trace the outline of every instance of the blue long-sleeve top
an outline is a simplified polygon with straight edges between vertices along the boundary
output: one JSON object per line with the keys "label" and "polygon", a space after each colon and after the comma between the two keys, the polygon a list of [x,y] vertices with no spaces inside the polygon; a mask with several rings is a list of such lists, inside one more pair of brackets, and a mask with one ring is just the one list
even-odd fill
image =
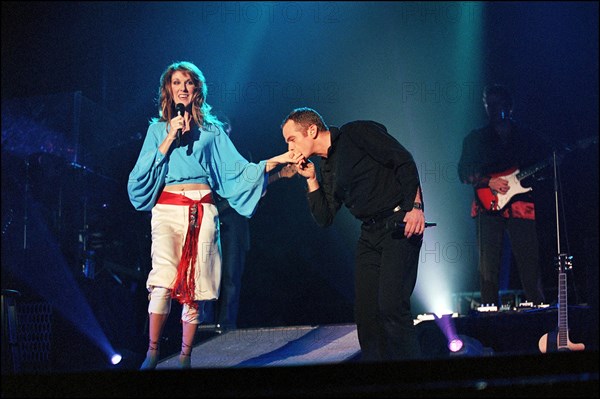
{"label": "blue long-sleeve top", "polygon": [[241,156],[227,134],[217,125],[206,125],[199,128],[195,127],[181,138],[182,145],[178,147],[173,146],[167,154],[163,154],[157,149],[167,136],[167,122],[157,122],[150,124],[137,161],[129,176],[128,183],[128,192],[130,201],[136,210],[147,211],[152,209],[164,187],[169,185],[195,183],[208,184],[215,193],[228,200],[230,204],[238,213],[249,218],[255,213],[259,201],[266,189],[268,182],[265,171],[266,161],[251,163]]}

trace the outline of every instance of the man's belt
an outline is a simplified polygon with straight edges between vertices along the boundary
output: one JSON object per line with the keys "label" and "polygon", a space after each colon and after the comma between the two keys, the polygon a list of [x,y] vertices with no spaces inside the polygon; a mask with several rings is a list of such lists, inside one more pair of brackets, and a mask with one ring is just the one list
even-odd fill
{"label": "man's belt", "polygon": [[400,206],[401,205],[399,205],[395,207],[395,208],[381,212],[373,217],[365,220],[363,222],[364,225],[372,225],[380,222],[388,218],[394,214],[402,210]]}

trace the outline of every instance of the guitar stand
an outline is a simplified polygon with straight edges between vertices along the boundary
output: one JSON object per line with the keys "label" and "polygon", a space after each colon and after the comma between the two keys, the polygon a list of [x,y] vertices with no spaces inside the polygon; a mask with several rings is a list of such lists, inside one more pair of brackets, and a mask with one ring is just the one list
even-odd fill
{"label": "guitar stand", "polygon": [[[556,151],[554,151],[552,156],[553,166],[554,189],[555,211],[556,232],[557,254],[555,258],[555,261],[559,268],[559,272],[565,272],[572,269],[572,259],[574,258],[566,253],[562,252],[561,248],[560,233],[560,223],[559,200],[559,186],[558,167]],[[561,297],[560,299],[561,293],[559,289],[558,296],[558,302],[557,307],[560,307]],[[566,303],[566,298],[564,298],[564,302]],[[564,264],[564,268],[560,267]]]}

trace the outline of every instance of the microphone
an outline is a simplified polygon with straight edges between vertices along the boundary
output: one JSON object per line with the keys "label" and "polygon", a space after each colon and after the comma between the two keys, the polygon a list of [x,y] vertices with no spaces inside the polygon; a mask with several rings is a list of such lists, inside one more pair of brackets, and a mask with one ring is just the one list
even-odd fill
{"label": "microphone", "polygon": [[[404,228],[406,225],[406,223],[402,222],[395,222],[394,225],[395,228]],[[425,228],[437,226],[437,223],[433,222],[427,222],[426,220],[425,224]]]}
{"label": "microphone", "polygon": [[[175,108],[178,115],[178,116],[182,116],[184,114],[185,110],[185,105],[182,103],[178,103]],[[181,128],[177,130],[177,144],[180,141],[182,133],[182,129]]]}

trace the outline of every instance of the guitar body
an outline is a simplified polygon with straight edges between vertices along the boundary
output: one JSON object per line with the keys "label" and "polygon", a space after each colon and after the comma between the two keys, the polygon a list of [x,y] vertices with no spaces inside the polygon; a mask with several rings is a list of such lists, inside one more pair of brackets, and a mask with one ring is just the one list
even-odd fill
{"label": "guitar body", "polygon": [[533,189],[530,187],[524,187],[522,186],[518,177],[519,169],[513,168],[503,172],[492,174],[491,177],[500,177],[508,181],[509,189],[505,194],[498,193],[488,187],[476,189],[476,195],[481,205],[488,211],[501,211],[515,195],[527,192]]}
{"label": "guitar body", "polygon": [[573,343],[569,340],[567,331],[566,345],[561,345],[559,340],[558,331],[553,332],[544,334],[539,340],[538,345],[541,353],[545,353],[559,351],[578,351],[586,349],[584,343]]}

